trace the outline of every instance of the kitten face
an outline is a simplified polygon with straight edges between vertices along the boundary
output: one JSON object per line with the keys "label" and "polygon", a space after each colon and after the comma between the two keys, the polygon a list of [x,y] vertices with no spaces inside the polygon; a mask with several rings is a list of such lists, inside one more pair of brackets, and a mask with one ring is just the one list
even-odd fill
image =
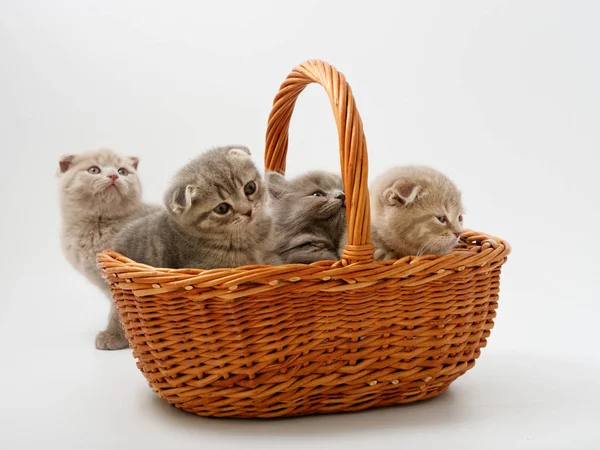
{"label": "kitten face", "polygon": [[108,149],[100,149],[78,155],[69,155],[62,158],[59,163],[59,186],[62,199],[94,213],[110,212],[111,209],[121,208],[141,202],[141,186],[136,172],[139,161],[137,157],[123,157]]}
{"label": "kitten face", "polygon": [[165,203],[172,216],[186,232],[192,235],[212,238],[216,240],[228,240],[235,243],[240,242],[264,226],[266,217],[263,209],[265,193],[261,177],[255,165],[251,159],[249,151],[244,147],[223,147],[208,151],[191,162],[179,172],[171,188],[165,196]]}
{"label": "kitten face", "polygon": [[276,211],[278,216],[285,216],[286,221],[300,223],[308,221],[345,220],[345,197],[342,180],[340,176],[330,173],[318,171],[313,171],[288,181],[278,173],[270,172],[268,176],[269,193],[273,197]]}
{"label": "kitten face", "polygon": [[448,253],[455,247],[463,230],[463,208],[460,193],[454,184],[444,175],[428,167],[410,166],[392,169],[383,174],[373,186],[372,203],[373,224],[385,246],[397,253],[399,256]]}

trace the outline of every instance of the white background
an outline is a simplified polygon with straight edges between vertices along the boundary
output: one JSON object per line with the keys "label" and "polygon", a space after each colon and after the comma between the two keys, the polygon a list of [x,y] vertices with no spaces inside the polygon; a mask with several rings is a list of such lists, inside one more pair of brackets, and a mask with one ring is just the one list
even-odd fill
{"label": "white background", "polygon": [[[397,448],[600,449],[599,266],[598,262],[600,110],[600,3],[591,1],[432,1],[428,2],[280,1],[0,1],[0,135],[1,169],[0,448],[145,448]],[[433,165],[449,174],[463,191],[467,207],[466,226],[505,238],[514,249],[503,272],[497,325],[475,368],[455,382],[446,394],[430,402],[358,413],[275,421],[237,421],[200,418],[174,409],[151,393],[128,351],[100,352],[93,347],[94,334],[104,327],[109,304],[66,264],[59,250],[55,170],[60,156],[103,146],[141,157],[140,172],[147,200],[158,202],[173,172],[202,150],[219,144],[244,143],[252,149],[257,162],[262,163],[266,120],[279,85],[295,65],[309,58],[325,59],[340,69],[351,83],[364,124],[369,147],[371,179],[390,165],[416,162]],[[338,169],[336,130],[327,97],[319,86],[311,86],[301,95],[292,123],[288,173],[295,174],[310,168]]]}

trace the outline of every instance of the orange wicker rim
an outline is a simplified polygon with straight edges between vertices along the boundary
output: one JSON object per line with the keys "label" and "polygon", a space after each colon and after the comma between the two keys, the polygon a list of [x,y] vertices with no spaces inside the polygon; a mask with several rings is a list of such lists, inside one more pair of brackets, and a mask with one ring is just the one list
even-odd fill
{"label": "orange wicker rim", "polygon": [[342,73],[324,61],[312,60],[303,63],[294,68],[282,84],[275,98],[268,122],[264,163],[267,170],[285,173],[288,144],[289,125],[297,98],[309,83],[318,83],[323,87],[329,96],[338,129],[340,161],[347,206],[347,230],[348,242],[341,257],[343,266],[353,263],[368,263],[374,261],[374,248],[370,240],[370,210],[368,186],[368,160],[366,140],[364,135],[362,122],[350,87]]}

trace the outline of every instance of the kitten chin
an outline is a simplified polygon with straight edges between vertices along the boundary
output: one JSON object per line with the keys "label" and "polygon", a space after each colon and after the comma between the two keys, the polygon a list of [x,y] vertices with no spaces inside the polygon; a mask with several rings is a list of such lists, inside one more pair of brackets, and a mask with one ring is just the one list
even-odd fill
{"label": "kitten chin", "polygon": [[274,217],[275,241],[275,252],[281,259],[284,264],[299,263],[310,263],[323,260],[338,260],[340,256],[339,247],[345,232],[346,210],[342,179],[339,175],[321,171],[312,171],[290,180],[275,172],[268,172],[267,179],[270,197],[270,208]]}
{"label": "kitten chin", "polygon": [[61,219],[61,242],[63,252],[68,262],[106,295],[112,303],[107,329],[97,334],[96,347],[105,351],[129,347],[123,331],[106,282],[102,277],[97,265],[96,257],[99,252],[113,246],[116,235],[128,223],[157,209],[157,207],[144,204],[141,197],[142,189],[136,173],[139,161],[138,157],[124,157],[108,149],[100,149],[77,155],[66,155],[60,159],[57,173]]}
{"label": "kitten chin", "polygon": [[266,263],[270,249],[271,219],[264,212],[266,190],[248,149],[242,146],[227,146],[209,150],[191,161],[176,174],[164,197],[165,209],[159,214],[146,217],[134,223],[120,234],[117,240],[117,250],[136,261],[157,267],[214,269]]}
{"label": "kitten chin", "polygon": [[371,191],[372,241],[375,247],[375,260],[397,259],[410,255],[418,256],[426,254],[446,254],[455,247],[463,230],[462,217],[464,212],[460,192],[453,182],[441,172],[426,166],[403,166],[392,168],[380,175],[373,184]]}

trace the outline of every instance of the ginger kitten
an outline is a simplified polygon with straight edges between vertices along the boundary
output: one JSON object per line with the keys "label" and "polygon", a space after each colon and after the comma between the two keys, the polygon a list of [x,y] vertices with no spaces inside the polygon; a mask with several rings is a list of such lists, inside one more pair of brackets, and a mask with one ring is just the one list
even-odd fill
{"label": "ginger kitten", "polygon": [[371,188],[372,241],[375,246],[375,260],[399,259],[407,255],[442,254],[450,252],[456,245],[463,230],[463,208],[460,191],[448,177],[436,170],[425,166],[402,166],[389,169],[376,179]]}

